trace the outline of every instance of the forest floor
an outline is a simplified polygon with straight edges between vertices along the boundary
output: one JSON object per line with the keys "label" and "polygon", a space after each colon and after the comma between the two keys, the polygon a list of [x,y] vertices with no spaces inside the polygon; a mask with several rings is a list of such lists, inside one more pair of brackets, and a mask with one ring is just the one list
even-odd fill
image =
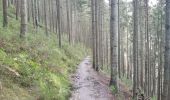
{"label": "forest floor", "polygon": [[90,57],[87,57],[82,61],[78,67],[77,72],[73,75],[71,77],[72,82],[73,86],[72,96],[71,96],[70,100],[114,100],[114,96],[112,94],[111,90],[109,88],[109,82],[108,78],[104,78],[104,76],[100,74],[93,70],[90,60]]}

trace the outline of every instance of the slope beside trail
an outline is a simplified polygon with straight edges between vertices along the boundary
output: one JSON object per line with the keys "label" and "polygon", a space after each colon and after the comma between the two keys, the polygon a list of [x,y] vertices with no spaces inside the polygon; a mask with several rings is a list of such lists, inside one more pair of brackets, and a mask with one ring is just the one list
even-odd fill
{"label": "slope beside trail", "polygon": [[78,67],[77,72],[71,77],[73,86],[72,96],[71,96],[70,100],[114,100],[114,98],[110,90],[109,91],[108,83],[109,81],[104,79],[104,78],[99,75],[101,74],[99,74],[95,71],[94,71],[90,62],[90,57],[88,57],[86,58],[82,61]]}

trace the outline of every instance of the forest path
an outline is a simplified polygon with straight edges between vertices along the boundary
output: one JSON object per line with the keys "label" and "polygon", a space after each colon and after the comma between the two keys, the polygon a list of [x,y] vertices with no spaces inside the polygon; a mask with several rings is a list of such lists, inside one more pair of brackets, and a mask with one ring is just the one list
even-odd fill
{"label": "forest path", "polygon": [[73,89],[72,94],[72,98],[71,96],[70,100],[114,100],[113,95],[112,96],[110,89],[109,91],[108,83],[109,81],[104,79],[103,77],[99,77],[101,76],[95,71],[94,71],[90,62],[90,57],[88,57],[86,58],[82,61],[78,67],[76,74],[72,76]]}

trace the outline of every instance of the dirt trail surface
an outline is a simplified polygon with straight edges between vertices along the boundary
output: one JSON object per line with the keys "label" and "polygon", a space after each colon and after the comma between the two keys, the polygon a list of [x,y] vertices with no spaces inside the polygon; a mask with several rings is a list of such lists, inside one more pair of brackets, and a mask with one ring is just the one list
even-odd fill
{"label": "dirt trail surface", "polygon": [[72,98],[71,96],[70,100],[114,100],[113,95],[112,96],[111,92],[108,87],[108,81],[103,79],[99,74],[94,71],[90,62],[90,57],[88,57],[84,59],[78,67],[76,74],[72,76],[73,85]]}

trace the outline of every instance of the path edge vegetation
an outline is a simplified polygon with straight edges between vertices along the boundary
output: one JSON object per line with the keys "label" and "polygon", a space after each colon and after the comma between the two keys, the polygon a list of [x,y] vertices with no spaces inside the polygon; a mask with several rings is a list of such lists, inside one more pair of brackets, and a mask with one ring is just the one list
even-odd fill
{"label": "path edge vegetation", "polygon": [[[8,23],[0,26],[0,100],[15,100],[19,98],[22,100],[68,100],[71,94],[71,84],[69,80],[70,74],[74,72],[78,63],[82,60],[89,51],[87,48],[80,43],[78,43],[71,45],[65,40],[62,41],[62,47],[58,47],[58,40],[55,33],[49,31],[49,36],[44,35],[45,28],[41,27],[38,28],[38,31],[35,29],[31,22],[23,22],[27,19],[23,19],[20,25],[20,18],[16,19],[14,6],[10,5],[7,10],[8,12],[7,19],[6,19]],[[24,26],[23,29],[20,30],[20,26]],[[4,21],[1,16],[0,22]],[[2,10],[0,10],[0,17],[2,14]],[[67,36],[63,35],[64,39]],[[24,7],[22,10],[26,10]]]}

